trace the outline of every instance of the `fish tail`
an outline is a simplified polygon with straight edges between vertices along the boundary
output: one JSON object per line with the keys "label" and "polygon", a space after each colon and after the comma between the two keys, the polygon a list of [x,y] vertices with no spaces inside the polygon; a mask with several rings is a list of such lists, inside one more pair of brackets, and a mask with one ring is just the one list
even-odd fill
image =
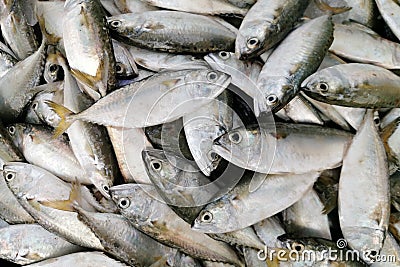
{"label": "fish tail", "polygon": [[81,202],[82,204],[82,197],[80,189],[80,185],[79,182],[72,182],[71,191],[68,200],[64,200],[46,201],[39,201],[40,204],[44,206],[50,207],[56,209],[66,211],[76,211],[75,207],[80,205]]}
{"label": "fish tail", "polygon": [[322,0],[314,0],[314,1],[316,5],[320,10],[328,12],[334,15],[340,14],[348,11],[352,9],[352,7],[343,6],[341,7],[333,7],[328,4]]}
{"label": "fish tail", "polygon": [[54,132],[53,137],[56,138],[63,134],[70,126],[76,119],[74,116],[76,114],[62,105],[55,103],[51,101],[45,101],[45,105],[46,104],[59,116],[61,120]]}
{"label": "fish tail", "polygon": [[58,45],[61,39],[60,37],[56,36],[55,35],[48,32],[47,31],[45,25],[45,20],[43,15],[39,15],[38,13],[37,17],[40,27],[42,34],[42,43],[44,43],[48,45],[54,45],[54,46]]}

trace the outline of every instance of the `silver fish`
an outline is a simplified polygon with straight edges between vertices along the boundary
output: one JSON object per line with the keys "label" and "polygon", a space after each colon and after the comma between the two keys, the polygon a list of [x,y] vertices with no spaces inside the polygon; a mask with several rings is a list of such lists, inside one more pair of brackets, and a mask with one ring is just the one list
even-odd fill
{"label": "silver fish", "polygon": [[115,56],[116,64],[115,69],[116,67],[116,74],[117,78],[123,79],[126,78],[134,77],[138,75],[138,71],[134,58],[131,54],[128,47],[124,46],[123,44],[114,40],[112,42],[113,44],[113,48]]}
{"label": "silver fish", "polygon": [[400,11],[400,6],[398,2],[394,0],[375,0],[377,6],[382,17],[391,30],[395,35],[399,40],[400,38],[400,21],[398,15]]}

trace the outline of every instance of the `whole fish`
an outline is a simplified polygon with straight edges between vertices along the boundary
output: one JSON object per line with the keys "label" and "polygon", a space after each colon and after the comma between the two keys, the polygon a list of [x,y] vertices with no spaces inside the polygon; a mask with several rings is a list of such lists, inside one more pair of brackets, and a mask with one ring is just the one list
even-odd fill
{"label": "whole fish", "polygon": [[27,161],[45,169],[68,182],[78,181],[84,184],[91,184],[90,178],[83,175],[85,172],[81,166],[75,156],[65,136],[61,136],[55,140],[53,137],[53,130],[48,127],[40,125],[20,124],[14,124],[7,127],[8,131],[14,143],[20,150]]}
{"label": "whole fish", "polygon": [[221,19],[200,15],[176,11],[166,11],[150,11],[139,13],[133,13],[114,16],[108,18],[108,23],[110,30],[114,37],[129,44],[140,47],[170,52],[181,52],[200,53],[224,50],[228,50],[232,48],[236,37],[237,29],[230,24]]}
{"label": "whole fish", "polygon": [[[340,226],[344,237],[351,248],[361,251],[368,251],[372,254],[363,254],[363,260],[368,261],[375,255],[379,255],[382,248],[389,222],[390,206],[388,171],[385,151],[373,119],[373,110],[368,110],[360,127],[345,155],[339,181],[339,194],[338,201]],[[367,188],[373,188],[374,190],[365,195]],[[355,170],[354,166],[358,166]]]}
{"label": "whole fish", "polygon": [[213,150],[222,157],[240,167],[264,173],[304,173],[314,171],[321,171],[340,166],[342,161],[344,152],[352,138],[351,134],[340,130],[313,125],[299,124],[276,123],[276,130],[259,128],[247,130],[243,127],[234,129],[228,133],[220,137],[214,141]]}
{"label": "whole fish", "polygon": [[[223,233],[233,231],[247,227],[261,221],[266,218],[270,217],[294,204],[297,201],[310,189],[320,174],[314,171],[313,173],[298,174],[268,175],[267,177],[258,189],[250,193],[249,188],[251,177],[242,181],[232,190],[219,199],[207,205],[200,213],[191,227],[197,231],[209,233]],[[277,201],[264,201],[266,194]],[[262,204],[263,209],[256,209]],[[267,175],[258,173],[254,175]]]}
{"label": "whole fish", "polygon": [[302,89],[306,94],[315,99],[326,103],[350,107],[371,108],[391,108],[400,106],[400,85],[399,87],[400,78],[388,70],[380,67],[367,64],[353,63],[334,66],[324,69],[317,72],[308,77],[301,85]]}
{"label": "whole fish", "polygon": [[129,266],[113,259],[101,252],[93,251],[85,252],[74,253],[67,255],[46,260],[38,263],[32,264],[26,266],[33,267],[66,267],[70,266],[81,267],[96,266],[119,267],[125,267]]}
{"label": "whole fish", "polygon": [[235,49],[236,56],[241,59],[251,58],[259,55],[271,48],[283,39],[293,27],[297,21],[303,14],[310,1],[306,0],[294,1],[296,0],[285,0],[281,1],[275,0],[258,0],[250,9],[247,13],[241,24],[236,40]]}
{"label": "whole fish", "polygon": [[89,248],[100,250],[104,249],[99,240],[88,227],[77,218],[77,213],[73,212],[72,203],[77,201],[87,208],[92,207],[84,199],[80,198],[79,188],[75,188],[48,172],[38,167],[24,163],[8,163],[4,168],[3,176],[8,186],[17,198],[19,202],[23,207],[35,220],[39,224],[45,229],[62,237],[66,240],[77,245]]}
{"label": "whole fish", "polygon": [[41,226],[37,224],[21,224],[19,225],[12,225],[0,229],[0,237],[2,241],[0,245],[0,258],[19,264],[24,265],[29,264],[47,259],[69,254],[85,250],[83,248],[68,242],[62,238],[46,230]]}
{"label": "whole fish", "polygon": [[115,61],[113,49],[106,25],[105,16],[100,1],[84,0],[67,0],[64,7],[65,14],[63,18],[63,38],[66,55],[72,72],[77,78],[81,82],[90,88],[94,94],[98,93],[99,95],[97,99],[106,95],[108,91],[113,90],[116,82],[115,75]]}
{"label": "whole fish", "polygon": [[170,70],[193,69],[201,69],[210,68],[205,61],[194,56],[185,54],[173,54],[165,52],[155,51],[132,46],[130,46],[129,51],[134,59],[136,63],[144,68],[157,72],[165,70]]}
{"label": "whole fish", "polygon": [[26,1],[10,0],[2,0],[0,3],[0,13],[1,15],[0,24],[2,35],[4,39],[15,54],[19,60],[23,60],[32,54],[38,49],[39,45],[38,41],[37,41],[33,27],[30,25],[23,11],[22,3]]}
{"label": "whole fish", "polygon": [[199,233],[190,229],[190,225],[185,222],[179,217],[165,204],[158,201],[147,195],[146,191],[151,192],[156,189],[150,185],[144,185],[126,184],[117,186],[111,188],[112,199],[117,203],[121,214],[125,217],[137,228],[159,241],[167,245],[175,247],[191,256],[206,260],[226,262],[239,266],[244,266],[234,251],[226,244],[222,242],[214,240],[203,233]]}
{"label": "whole fish", "polygon": [[334,36],[334,40],[329,50],[339,56],[355,62],[368,63],[390,69],[400,69],[400,44],[380,37],[378,34],[369,28],[360,24],[354,23],[344,25],[342,24],[335,24]]}
{"label": "whole fish", "polygon": [[200,0],[194,3],[183,0],[141,0],[150,5],[165,9],[175,10],[193,13],[196,13],[208,15],[217,15],[221,14],[238,15],[244,15],[248,12],[246,8],[240,8],[224,0]]}
{"label": "whole fish", "polygon": [[333,40],[333,24],[330,16],[326,15],[307,22],[297,28],[286,37],[272,53],[263,67],[258,78],[257,85],[263,93],[265,100],[255,99],[255,114],[257,115],[266,110],[266,105],[274,111],[278,111],[292,99],[299,90],[302,81],[317,70]]}
{"label": "whole fish", "polygon": [[107,252],[119,259],[133,266],[149,266],[154,263],[157,259],[166,255],[174,255],[178,252],[176,250],[161,244],[144,234],[134,228],[132,224],[121,215],[108,213],[97,213],[85,211],[84,209],[78,207],[77,210],[79,219],[85,223],[95,234],[100,240]]}
{"label": "whole fish", "polygon": [[[228,85],[230,81],[230,77],[223,73],[215,71],[205,70],[182,70],[173,72],[163,72],[153,76],[148,79],[128,85],[109,94],[105,97],[101,99],[87,109],[77,114],[72,114],[72,112],[59,105],[52,103],[49,104],[56,112],[61,117],[61,121],[56,131],[56,135],[60,135],[69,127],[71,123],[77,120],[82,120],[108,126],[131,128],[145,127],[173,121],[197,109],[203,105],[208,103],[222,92]],[[182,103],[177,107],[170,103]],[[127,114],[135,114],[133,115],[125,116]],[[106,114],[103,112],[107,110]]]}

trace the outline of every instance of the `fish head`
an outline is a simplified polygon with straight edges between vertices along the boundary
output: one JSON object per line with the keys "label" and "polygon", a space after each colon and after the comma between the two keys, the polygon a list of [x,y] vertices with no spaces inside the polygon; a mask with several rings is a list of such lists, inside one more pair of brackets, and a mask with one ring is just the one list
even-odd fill
{"label": "fish head", "polygon": [[170,180],[170,177],[173,177],[177,175],[178,170],[171,165],[163,150],[153,149],[147,149],[142,151],[142,158],[144,162],[148,176],[158,181],[161,179],[163,180],[167,179]]}
{"label": "fish head", "polygon": [[230,209],[229,200],[225,199],[222,201],[214,202],[209,204],[202,210],[194,221],[192,225],[192,229],[200,232],[209,233],[222,233],[227,232],[226,228],[220,226],[226,226],[226,224],[231,224],[236,225],[234,213],[232,213],[236,211]]}
{"label": "fish head", "polygon": [[205,69],[201,70],[194,70],[187,73],[184,77],[184,83],[188,90],[187,89],[188,94],[194,98],[209,98],[213,99],[219,95],[230,84],[231,78],[228,74],[214,70]]}
{"label": "fish head", "polygon": [[237,58],[243,60],[255,57],[261,54],[266,50],[265,45],[265,41],[268,33],[266,27],[257,27],[255,24],[253,27],[241,28],[240,29],[236,39],[235,46],[235,53]]}
{"label": "fish head", "polygon": [[24,137],[30,134],[34,134],[32,132],[32,128],[29,124],[15,123],[17,124],[12,124],[7,127],[7,131],[13,142],[15,146],[19,148],[21,150],[24,144]]}
{"label": "fish head", "polygon": [[20,197],[22,192],[29,192],[35,185],[34,179],[39,175],[34,168],[30,168],[30,164],[19,162],[9,162],[4,165],[2,173],[2,177],[6,182],[11,191],[17,196]]}
{"label": "fish head", "polygon": [[257,135],[253,134],[253,132],[248,130],[244,127],[240,127],[230,131],[214,140],[212,149],[219,155],[223,158],[241,167],[247,166],[254,155],[253,154],[258,152],[254,150],[260,145],[260,141]]}
{"label": "fish head", "polygon": [[333,75],[327,68],[313,74],[303,81],[301,88],[306,94],[312,97],[323,98],[329,98],[332,96],[336,96],[343,95],[345,92],[346,86],[343,82],[340,75]]}
{"label": "fish head", "polygon": [[204,56],[204,59],[213,69],[224,70],[231,65],[229,64],[233,57],[235,56],[234,53],[225,51],[221,51],[219,52],[209,53],[208,55]]}
{"label": "fish head", "polygon": [[295,88],[288,79],[279,76],[277,77],[273,77],[263,78],[259,79],[258,84],[259,88],[264,94],[264,102],[268,108],[274,112],[278,111],[282,108],[295,96],[297,92],[297,88]]}

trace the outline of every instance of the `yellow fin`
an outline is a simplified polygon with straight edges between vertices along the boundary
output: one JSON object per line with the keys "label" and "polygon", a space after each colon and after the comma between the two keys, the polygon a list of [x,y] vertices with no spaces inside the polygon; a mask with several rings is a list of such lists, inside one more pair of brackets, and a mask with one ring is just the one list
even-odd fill
{"label": "yellow fin", "polygon": [[46,104],[61,118],[60,122],[56,128],[53,135],[53,138],[56,138],[63,134],[75,120],[73,117],[74,114],[75,113],[63,106],[51,101],[45,101],[45,105]]}
{"label": "yellow fin", "polygon": [[61,38],[61,37],[56,36],[53,34],[48,33],[45,26],[45,20],[43,16],[44,15],[38,15],[37,18],[40,26],[41,32],[42,30],[43,40],[44,40],[46,44],[56,45],[60,42]]}
{"label": "yellow fin", "polygon": [[347,6],[339,7],[333,7],[328,4],[322,0],[314,0],[314,1],[316,5],[320,10],[330,12],[334,15],[340,14],[348,11],[352,9],[352,7],[345,7]]}
{"label": "yellow fin", "polygon": [[68,200],[45,201],[39,201],[40,204],[44,206],[49,207],[60,210],[69,211],[76,211],[73,204],[77,203],[79,204],[82,198],[81,195],[79,184],[75,182],[76,183],[72,183],[70,195]]}

